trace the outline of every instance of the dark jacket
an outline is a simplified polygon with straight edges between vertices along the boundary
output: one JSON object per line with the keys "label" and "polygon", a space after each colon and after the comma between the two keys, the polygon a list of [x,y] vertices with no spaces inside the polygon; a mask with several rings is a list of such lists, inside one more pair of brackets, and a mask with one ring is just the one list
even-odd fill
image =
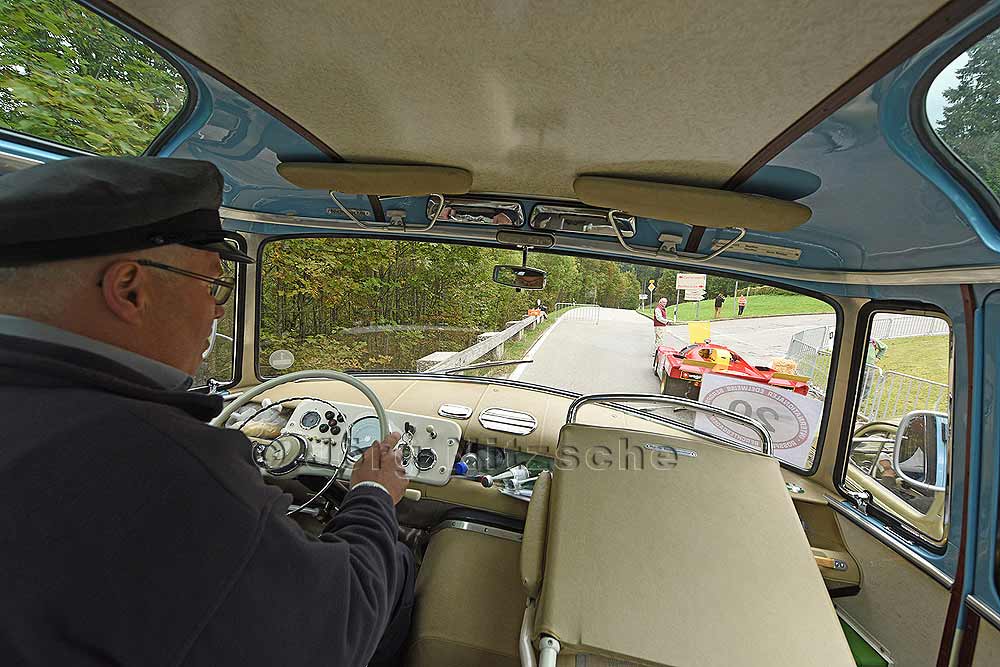
{"label": "dark jacket", "polygon": [[248,460],[248,441],[241,433],[213,428],[204,423],[222,409],[218,397],[160,390],[146,377],[94,354],[0,335],[0,414],[4,428],[0,459],[0,563],[4,583],[0,598],[0,664],[7,665],[364,665],[372,655],[407,582],[407,567],[397,550],[397,523],[391,499],[380,489],[360,488],[347,494],[332,533],[317,541],[284,515],[291,498],[265,483]]}

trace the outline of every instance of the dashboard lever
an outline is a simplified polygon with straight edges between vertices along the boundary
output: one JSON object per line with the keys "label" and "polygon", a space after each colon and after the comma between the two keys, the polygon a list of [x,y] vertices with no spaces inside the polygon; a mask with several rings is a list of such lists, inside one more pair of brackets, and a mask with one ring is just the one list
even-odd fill
{"label": "dashboard lever", "polygon": [[404,498],[414,501],[419,501],[422,497],[422,493],[420,490],[416,489],[407,488],[404,492]]}

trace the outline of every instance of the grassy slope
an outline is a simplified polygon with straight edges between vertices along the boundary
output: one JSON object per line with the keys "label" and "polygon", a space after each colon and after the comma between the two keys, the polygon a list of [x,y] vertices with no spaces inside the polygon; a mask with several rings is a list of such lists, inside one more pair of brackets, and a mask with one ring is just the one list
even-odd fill
{"label": "grassy slope", "polygon": [[[801,314],[833,312],[832,307],[822,301],[803,295],[757,295],[749,298],[743,317]],[[679,307],[677,317],[678,321],[690,321],[696,319],[695,314],[698,310],[698,320],[714,320],[714,299],[700,302],[700,306],[694,302],[682,302]],[[730,295],[723,307],[722,318],[734,318],[736,312],[735,301]],[[652,308],[644,308],[638,312],[652,318]],[[669,304],[668,315],[672,317],[674,304]]]}
{"label": "grassy slope", "polygon": [[885,371],[894,371],[940,383],[948,384],[949,354],[949,335],[936,335],[894,339],[888,339],[881,341],[889,347],[883,358],[875,363]]}

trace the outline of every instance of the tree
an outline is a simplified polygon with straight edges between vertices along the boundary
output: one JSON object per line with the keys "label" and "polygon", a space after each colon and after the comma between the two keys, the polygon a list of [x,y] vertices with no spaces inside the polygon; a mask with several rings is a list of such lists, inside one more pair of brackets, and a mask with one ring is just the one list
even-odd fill
{"label": "tree", "polygon": [[0,127],[105,155],[140,155],[183,106],[188,92],[181,76],[164,58],[133,36],[71,0],[0,0]]}
{"label": "tree", "polygon": [[994,192],[1000,192],[1000,32],[993,32],[969,49],[967,62],[956,72],[957,86],[943,92],[947,102],[938,131],[941,139],[973,169]]}

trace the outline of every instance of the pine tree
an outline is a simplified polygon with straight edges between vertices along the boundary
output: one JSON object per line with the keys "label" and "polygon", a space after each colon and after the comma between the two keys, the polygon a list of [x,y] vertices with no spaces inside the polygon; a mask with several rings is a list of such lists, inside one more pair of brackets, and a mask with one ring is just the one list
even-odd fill
{"label": "pine tree", "polygon": [[938,132],[943,141],[978,174],[994,192],[1000,192],[1000,31],[991,34],[979,42],[968,51],[968,60],[957,72],[958,85],[943,92],[947,103]]}

